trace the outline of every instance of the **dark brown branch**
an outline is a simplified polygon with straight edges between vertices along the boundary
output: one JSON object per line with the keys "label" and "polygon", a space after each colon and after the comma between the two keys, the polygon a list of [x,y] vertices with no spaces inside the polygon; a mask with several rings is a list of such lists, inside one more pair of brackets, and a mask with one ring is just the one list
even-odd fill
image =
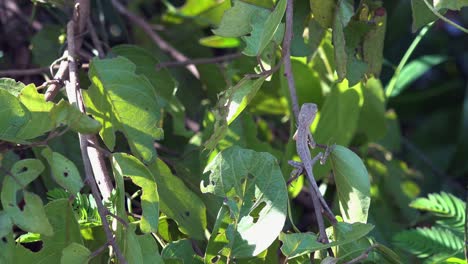
{"label": "dark brown branch", "polygon": [[48,72],[49,68],[47,67],[42,67],[42,68],[22,69],[18,69],[4,70],[0,71],[0,77],[16,77],[20,76],[39,75],[44,74]]}
{"label": "dark brown branch", "polygon": [[370,253],[373,249],[377,247],[377,244],[374,244],[365,250],[362,254],[355,258],[345,263],[346,264],[350,264],[359,263],[364,260],[367,259]]}
{"label": "dark brown branch", "polygon": [[[68,58],[69,80],[66,85],[66,90],[68,97],[70,103],[76,105],[83,114],[85,110],[81,95],[77,73],[77,67],[75,59],[77,55],[76,51],[75,28],[75,22],[83,21],[83,19],[80,15],[88,14],[90,12],[83,9],[89,9],[89,2],[83,3],[85,1],[76,1],[83,4],[83,8],[77,3],[75,7],[75,11],[72,19],[67,26],[68,52]],[[127,263],[115,239],[106,216],[107,209],[103,206],[102,201],[94,175],[94,171],[90,159],[88,151],[88,140],[90,140],[89,136],[84,134],[78,133],[79,137],[80,147],[86,175],[86,179],[91,189],[92,194],[96,202],[98,210],[108,242],[112,245],[112,247],[120,263]],[[80,10],[84,12],[79,13]],[[81,28],[82,31],[85,28]]]}
{"label": "dark brown branch", "polygon": [[[140,17],[134,14],[128,10],[117,0],[112,0],[113,5],[119,12],[125,16],[130,20],[141,28],[161,50],[167,53],[177,61],[181,62],[182,61],[189,61],[189,59],[183,54],[173,47],[167,42],[163,39],[155,32],[150,24]],[[198,71],[194,65],[187,65],[186,67],[198,80],[200,76]]]}
{"label": "dark brown branch", "polygon": [[98,57],[100,58],[104,58],[105,54],[105,53],[98,36],[93,24],[92,23],[91,19],[89,17],[88,22],[88,28],[94,47],[98,52]]}
{"label": "dark brown branch", "polygon": [[202,58],[190,60],[183,61],[163,62],[156,65],[156,69],[166,68],[171,67],[185,66],[189,65],[206,64],[211,64],[220,63],[233,60],[242,56],[242,53],[238,52],[238,53],[229,54],[222,56],[215,57],[209,58]]}

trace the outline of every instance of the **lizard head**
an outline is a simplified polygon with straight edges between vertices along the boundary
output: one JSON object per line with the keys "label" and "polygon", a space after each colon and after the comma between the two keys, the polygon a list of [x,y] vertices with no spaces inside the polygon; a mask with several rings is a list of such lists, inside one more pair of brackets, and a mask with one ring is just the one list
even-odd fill
{"label": "lizard head", "polygon": [[313,121],[318,110],[317,105],[313,103],[304,103],[301,107],[298,118],[298,122],[301,124],[308,124],[310,125]]}

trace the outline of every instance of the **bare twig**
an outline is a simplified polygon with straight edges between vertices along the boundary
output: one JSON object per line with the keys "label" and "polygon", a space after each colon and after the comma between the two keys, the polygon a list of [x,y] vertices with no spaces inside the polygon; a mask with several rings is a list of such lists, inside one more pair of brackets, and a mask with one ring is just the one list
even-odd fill
{"label": "bare twig", "polygon": [[166,68],[171,67],[185,66],[189,65],[206,64],[211,64],[224,62],[233,60],[242,56],[242,53],[238,52],[239,53],[227,54],[227,55],[210,58],[202,58],[190,60],[183,61],[163,62],[160,63],[156,65],[156,69]]}
{"label": "bare twig", "polygon": [[293,35],[293,0],[288,0],[286,8],[286,17],[285,34],[283,42],[284,64],[285,68],[284,69],[284,74],[287,79],[294,115],[296,120],[297,120],[299,112],[299,108],[294,79],[291,63],[291,55],[290,48]]}
{"label": "bare twig", "polygon": [[0,77],[14,77],[20,76],[37,75],[46,74],[49,68],[47,67],[43,67],[41,68],[24,69],[20,69],[4,70],[0,71]]}
{"label": "bare twig", "polygon": [[[84,9],[89,9],[89,3],[84,3],[83,10],[79,4],[75,5],[75,11],[73,17],[67,25],[68,55],[69,81],[66,85],[66,89],[68,97],[70,103],[76,105],[83,114],[85,111],[81,95],[77,74],[77,67],[75,59],[76,58],[75,33],[75,22],[81,21],[84,19],[79,15],[88,14],[89,11],[85,11]],[[96,181],[94,177],[93,169],[88,152],[88,144],[89,136],[79,133],[79,139],[82,157],[86,174],[86,178],[98,208],[98,212],[102,221],[103,227],[108,241],[111,245],[120,263],[127,263],[119,247],[116,242],[113,234],[106,217],[107,210],[100,201],[101,200],[100,195]],[[83,3],[83,1],[76,1],[79,3]],[[80,14],[80,10],[84,12]]]}
{"label": "bare twig", "polygon": [[[113,6],[122,14],[142,29],[162,51],[166,52],[177,61],[181,62],[182,61],[189,61],[189,59],[183,54],[173,47],[167,42],[163,39],[155,32],[150,24],[140,17],[134,14],[128,10],[117,0],[112,0]],[[194,65],[187,65],[186,67],[198,80],[200,76],[198,71]]]}
{"label": "bare twig", "polygon": [[99,39],[96,31],[92,22],[90,18],[88,20],[88,28],[94,47],[98,52],[98,57],[100,58],[104,58],[105,54],[104,50]]}

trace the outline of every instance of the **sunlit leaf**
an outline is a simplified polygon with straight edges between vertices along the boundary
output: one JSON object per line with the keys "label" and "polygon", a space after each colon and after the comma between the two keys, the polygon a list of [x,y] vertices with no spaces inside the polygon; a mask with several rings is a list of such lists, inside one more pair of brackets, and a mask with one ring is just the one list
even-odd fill
{"label": "sunlit leaf", "polygon": [[[287,192],[281,171],[275,158],[267,153],[259,153],[234,146],[219,153],[204,170],[211,172],[206,186],[202,181],[202,191],[226,198],[224,206],[229,209],[230,221],[226,231],[226,237],[229,243],[222,246],[228,251],[227,255],[233,257],[244,257],[255,256],[270,246],[282,230],[286,218]],[[215,234],[208,244],[216,242]],[[223,221],[224,216],[218,216],[217,222]]]}
{"label": "sunlit leaf", "polygon": [[200,39],[199,42],[201,45],[212,48],[234,48],[239,46],[240,45],[240,41],[238,38],[224,37],[214,35],[214,36],[205,37]]}
{"label": "sunlit leaf", "polygon": [[100,134],[107,147],[113,150],[115,146],[115,133],[118,131],[122,132],[126,137],[133,153],[146,162],[152,161],[156,156],[156,151],[153,145],[153,141],[157,139],[162,139],[163,135],[163,130],[159,127],[161,122],[160,112],[161,110],[153,87],[146,77],[135,74],[136,66],[126,58],[122,57],[118,57],[113,59],[93,60],[90,65],[89,74],[92,84],[90,88],[83,93],[88,112],[103,125]]}
{"label": "sunlit leaf", "polygon": [[71,130],[77,132],[85,134],[90,134],[99,132],[101,128],[101,124],[97,121],[91,118],[85,114],[81,113],[77,107],[70,105],[67,101],[61,100],[50,110],[50,118],[55,122],[55,126],[65,125],[69,126]]}
{"label": "sunlit leaf", "polygon": [[331,160],[337,188],[340,210],[344,220],[351,223],[358,222],[367,223],[368,212],[370,203],[370,179],[367,170],[362,161],[355,153],[345,147],[339,145],[336,146],[331,155]]}

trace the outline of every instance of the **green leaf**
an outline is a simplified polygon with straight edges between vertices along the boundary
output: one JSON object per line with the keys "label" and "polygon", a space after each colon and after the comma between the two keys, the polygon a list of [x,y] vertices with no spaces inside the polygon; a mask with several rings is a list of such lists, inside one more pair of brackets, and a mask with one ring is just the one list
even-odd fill
{"label": "green leaf", "polygon": [[334,0],[309,0],[310,2],[310,7],[314,16],[314,18],[324,29],[333,27],[332,26],[335,14],[336,5],[336,1]]}
{"label": "green leaf", "polygon": [[69,126],[72,131],[85,134],[93,134],[99,132],[102,128],[101,124],[97,121],[80,112],[78,108],[69,104],[69,103],[61,99],[50,111],[50,118],[55,121],[55,126],[65,125]]}
{"label": "green leaf", "polygon": [[338,76],[338,82],[340,82],[345,78],[347,74],[348,56],[346,50],[346,43],[344,31],[354,13],[353,3],[348,0],[338,0],[338,4],[335,13],[333,21],[333,36],[332,34],[333,45],[335,49],[335,61],[336,69]]}
{"label": "green leaf", "polygon": [[383,52],[385,36],[387,25],[387,12],[382,16],[374,16],[374,21],[375,25],[364,37],[362,46],[363,54],[363,60],[368,64],[369,68],[367,72],[371,74],[375,77],[379,77],[382,68],[383,60]]}
{"label": "green leaf", "polygon": [[21,91],[25,86],[23,83],[10,78],[0,78],[0,90],[6,90],[10,93],[16,97],[18,96]]}
{"label": "green leaf", "polygon": [[[303,57],[308,56],[316,49],[311,49],[314,45],[308,45],[304,38],[303,34],[306,27],[311,19],[309,18],[311,10],[308,1],[299,1],[294,3],[293,14],[293,37],[291,41],[291,56],[298,57]],[[308,27],[309,33],[311,27]],[[310,42],[310,36],[309,39]]]}
{"label": "green leaf", "polygon": [[24,159],[15,163],[9,172],[10,174],[5,177],[2,185],[1,194],[0,198],[3,209],[5,210],[10,207],[17,207],[17,192],[22,189],[26,188],[26,186],[37,178],[41,174],[44,169],[44,165],[37,159]]}
{"label": "green leaf", "polygon": [[448,230],[435,227],[429,228],[418,228],[400,232],[394,236],[394,244],[400,248],[413,254],[420,258],[426,258],[436,255],[444,255],[449,256],[463,249],[463,238],[457,236]]}
{"label": "green leaf", "polygon": [[6,236],[12,232],[13,223],[10,216],[7,211],[0,211],[0,238],[2,238]]}
{"label": "green leaf", "polygon": [[428,71],[433,67],[447,60],[447,56],[435,55],[426,55],[410,62],[402,69],[396,82],[395,87],[390,95],[392,97],[399,95],[403,91],[412,83]]}
{"label": "green leaf", "polygon": [[73,242],[67,246],[62,252],[62,254],[60,262],[62,264],[79,264],[88,263],[89,259],[88,259],[91,254],[90,250],[81,244],[80,244]]}
{"label": "green leaf", "polygon": [[122,248],[122,253],[128,262],[129,263],[133,263],[137,264],[140,263],[144,263],[143,260],[143,255],[141,249],[141,247],[138,240],[138,236],[135,233],[136,226],[134,224],[130,224],[125,230],[125,240],[124,244]]}
{"label": "green leaf", "polygon": [[178,89],[178,83],[166,68],[156,70],[156,67],[160,62],[155,56],[154,54],[140,47],[132,45],[119,45],[112,48],[112,52],[116,54],[127,58],[136,65],[136,73],[144,75],[152,84],[158,96],[163,98],[158,97],[158,101],[165,110],[171,114],[173,121],[174,133],[183,136],[190,136],[192,133],[186,129],[184,125],[185,121],[185,107],[176,96],[176,93]]}
{"label": "green leaf", "polygon": [[345,147],[337,145],[331,155],[331,161],[334,173],[341,213],[345,221],[351,223],[358,222],[367,223],[368,212],[370,203],[370,179],[365,166],[360,158],[353,152]]}
{"label": "green leaf", "polygon": [[461,10],[461,8],[466,7],[468,6],[468,0],[437,0],[435,1],[434,2],[434,7],[438,10],[444,9],[457,10]]}
{"label": "green leaf", "polygon": [[52,102],[46,102],[43,94],[39,94],[34,84],[29,85],[25,86],[18,96],[19,101],[29,110],[30,114],[30,118],[26,124],[22,128],[18,133],[17,137],[24,139],[30,139],[35,138],[44,134],[54,128],[54,121],[50,118],[49,113],[54,105]]}
{"label": "green leaf", "polygon": [[[62,25],[45,24],[40,31],[39,31],[32,37],[31,42],[31,47],[32,57],[33,63],[38,65],[42,67],[47,67],[58,58],[60,57],[61,43],[60,36],[62,35],[63,27]],[[48,0],[48,2],[61,1],[59,0]]]}
{"label": "green leaf", "polygon": [[358,223],[351,224],[340,222],[335,225],[334,230],[335,235],[339,235],[341,238],[331,242],[327,245],[317,242],[317,235],[310,233],[297,233],[289,234],[281,233],[279,238],[283,243],[281,250],[284,255],[289,259],[292,259],[299,256],[328,248],[342,245],[353,242],[363,237],[373,229],[373,225]]}
{"label": "green leaf", "polygon": [[37,195],[29,192],[24,191],[24,200],[25,204],[22,210],[17,206],[8,208],[8,213],[9,213],[13,223],[19,227],[23,230],[35,233],[39,233],[43,235],[52,235],[54,232],[50,223],[50,222],[46,216],[41,198]]}
{"label": "green leaf", "polygon": [[[426,5],[423,0],[411,0],[412,16],[413,20],[412,25],[412,31],[415,32],[422,27],[438,19],[438,18]],[[433,0],[427,0],[428,2],[432,4]]]}
{"label": "green leaf", "polygon": [[159,127],[160,117],[160,107],[153,87],[146,77],[135,74],[136,66],[126,58],[122,57],[118,57],[113,59],[93,60],[90,65],[89,74],[92,84],[90,88],[83,93],[88,112],[97,120],[101,123],[103,127],[100,132],[101,137],[108,148],[113,150],[115,146],[115,133],[118,131],[122,132],[126,137],[133,153],[146,162],[151,162],[156,156],[156,152],[152,142],[156,139],[162,139],[163,135],[163,130]]}
{"label": "green leaf", "polygon": [[446,228],[448,228],[460,235],[464,234],[464,226],[466,219],[466,213],[465,215],[466,206],[465,202],[453,195],[442,191],[439,195],[438,193],[429,194],[427,198],[418,198],[411,202],[409,206],[416,209],[429,212],[433,214],[439,218],[436,223]]}
{"label": "green leaf", "polygon": [[244,2],[239,0],[233,0],[233,6],[225,12],[218,28],[213,30],[216,35],[224,37],[240,37],[247,34],[251,32],[252,30],[250,23],[252,18],[255,16],[263,16],[270,13],[268,9],[263,8],[250,4]]}
{"label": "green leaf", "polygon": [[[201,188],[204,193],[210,193],[225,198],[225,204],[230,210],[230,220],[226,235],[230,243],[224,246],[228,256],[233,257],[244,257],[255,256],[270,246],[279,234],[282,229],[286,218],[287,194],[285,183],[276,159],[268,153],[260,153],[234,146],[219,153],[206,168],[204,172],[211,171],[207,185],[202,184]],[[217,223],[224,220],[218,216]],[[213,239],[208,243],[215,243]],[[265,233],[266,228],[270,231]]]}
{"label": "green leaf", "polygon": [[190,240],[184,239],[176,241],[170,243],[162,250],[161,255],[165,260],[170,259],[177,259],[182,260],[182,263],[197,263],[201,264],[203,261],[200,256],[195,253],[192,247]]}
{"label": "green leaf", "polygon": [[75,164],[67,158],[61,154],[53,151],[49,148],[45,148],[41,153],[46,159],[51,169],[51,174],[55,181],[62,187],[69,191],[70,194],[73,195],[79,192],[83,188],[84,184],[80,176],[80,174]]}
{"label": "green leaf", "polygon": [[370,78],[367,82],[362,88],[363,95],[364,99],[363,105],[359,116],[358,127],[358,131],[366,135],[368,141],[375,141],[380,139],[384,136],[387,131],[387,127],[385,115],[385,102],[383,89],[382,85],[378,79]]}
{"label": "green leaf", "polygon": [[142,191],[141,199],[142,215],[140,223],[140,230],[145,233],[153,232],[157,232],[158,219],[159,215],[159,197],[155,178],[149,169],[140,161],[136,158],[126,153],[116,153],[112,155],[112,165],[114,171],[122,176],[129,177],[135,185],[141,187]]}
{"label": "green leaf", "polygon": [[156,241],[153,237],[152,234],[144,234],[146,235],[141,235],[137,236],[138,242],[140,246],[142,254],[143,259],[142,263],[146,263],[163,264],[164,262],[158,251],[158,245]]}
{"label": "green leaf", "polygon": [[224,37],[213,35],[215,36],[212,36],[204,37],[199,40],[199,44],[207,47],[214,48],[235,48],[239,46],[240,45],[240,41],[238,38]]}
{"label": "green leaf", "polygon": [[16,97],[6,90],[0,88],[0,139],[3,140],[10,141],[18,143],[25,142],[22,140],[17,138],[18,133],[26,123],[30,120],[31,116],[27,108],[22,105]]}
{"label": "green leaf", "polygon": [[[257,15],[252,18],[252,28],[251,37],[243,38],[244,40],[253,38],[257,35],[256,32],[260,31],[260,35],[258,47],[256,49],[255,55],[260,55],[267,46],[272,40],[279,45],[283,37],[284,31],[284,27],[280,25],[286,9],[287,0],[279,0],[274,10],[265,20],[261,16]],[[248,41],[246,49],[250,46]]]}
{"label": "green leaf", "polygon": [[205,147],[209,149],[215,148],[217,143],[224,137],[227,130],[228,125],[232,123],[247,106],[259,90],[266,78],[265,76],[254,80],[246,78],[244,78],[238,82],[235,86],[230,88],[224,92],[218,102],[216,116],[215,130],[209,140],[205,143]]}
{"label": "green leaf", "polygon": [[158,183],[158,191],[160,198],[160,206],[163,213],[176,222],[180,230],[191,237],[202,241],[205,237],[205,231],[207,223],[206,216],[206,209],[202,200],[184,184],[182,180],[173,175],[169,167],[162,161],[159,159],[154,163],[148,166],[149,168],[154,175],[156,180]]}

